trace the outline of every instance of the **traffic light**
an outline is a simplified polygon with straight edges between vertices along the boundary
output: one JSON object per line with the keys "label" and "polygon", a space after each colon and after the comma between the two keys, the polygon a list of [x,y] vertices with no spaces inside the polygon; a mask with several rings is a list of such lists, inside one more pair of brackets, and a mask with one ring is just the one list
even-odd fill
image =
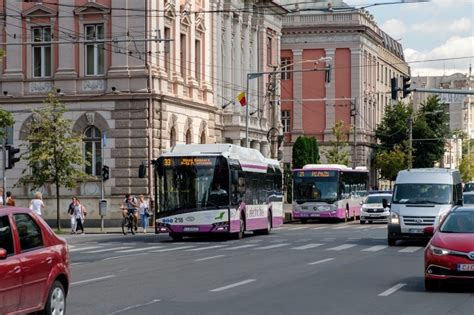
{"label": "traffic light", "polygon": [[109,172],[109,167],[107,165],[103,165],[102,170],[102,177],[104,181],[108,180],[110,175]]}
{"label": "traffic light", "polygon": [[20,157],[16,157],[15,155],[20,152],[20,149],[12,146],[6,146],[6,148],[8,152],[8,162],[6,166],[6,169],[11,169],[14,167],[15,163],[20,161]]}
{"label": "traffic light", "polygon": [[391,78],[391,99],[393,100],[397,100],[398,98],[398,79],[394,77],[395,78]]}
{"label": "traffic light", "polygon": [[403,98],[406,98],[412,91],[410,89],[411,82],[411,78],[409,77],[405,77],[404,75],[403,80]]}

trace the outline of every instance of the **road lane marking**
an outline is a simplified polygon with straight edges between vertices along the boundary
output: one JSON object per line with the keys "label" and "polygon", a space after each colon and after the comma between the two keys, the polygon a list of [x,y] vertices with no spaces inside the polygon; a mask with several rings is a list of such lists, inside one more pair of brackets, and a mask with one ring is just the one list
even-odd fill
{"label": "road lane marking", "polygon": [[390,295],[397,291],[403,287],[406,286],[406,283],[399,283],[391,288],[379,294],[378,296],[381,296],[385,297]]}
{"label": "road lane marking", "polygon": [[215,259],[227,256],[225,255],[218,255],[209,257],[207,257],[193,260],[196,262],[204,261],[208,260]]}
{"label": "road lane marking", "polygon": [[196,246],[180,246],[182,247],[178,247],[162,249],[152,251],[150,252],[155,253],[166,252],[179,250],[193,248]]}
{"label": "road lane marking", "polygon": [[349,237],[348,240],[361,240],[361,238],[357,237]]}
{"label": "road lane marking", "polygon": [[337,239],[335,238],[324,238],[320,240],[324,241],[334,241]]}
{"label": "road lane marking", "polygon": [[375,245],[377,246],[373,246],[362,250],[363,251],[372,252],[376,252],[384,249],[388,247],[389,246],[383,245]]}
{"label": "road lane marking", "polygon": [[137,248],[134,249],[120,250],[116,252],[121,253],[129,253],[142,251],[149,250],[155,250],[153,249],[163,248],[163,246],[149,246],[151,247]]}
{"label": "road lane marking", "polygon": [[132,257],[144,255],[146,255],[149,253],[137,253],[139,254],[125,255],[118,256],[112,257],[108,257],[101,260],[101,261],[105,261],[119,259],[121,258]]}
{"label": "road lane marking", "polygon": [[108,279],[116,277],[115,275],[110,275],[106,276],[95,278],[79,281],[71,283],[71,286],[76,286],[82,284],[90,283]]}
{"label": "road lane marking", "polygon": [[279,243],[284,242],[289,240],[287,239],[274,239],[276,240],[271,240],[268,242],[273,243]]}
{"label": "road lane marking", "polygon": [[359,230],[364,229],[368,229],[368,226],[358,226],[360,227],[355,227],[352,229]]}
{"label": "road lane marking", "polygon": [[315,227],[317,228],[312,228],[312,230],[316,230],[325,229],[328,227]]}
{"label": "road lane marking", "polygon": [[123,246],[121,247],[117,247],[104,249],[91,251],[85,252],[87,254],[100,253],[114,251],[126,249],[131,248],[128,246]]}
{"label": "road lane marking", "polygon": [[141,307],[150,305],[161,301],[160,299],[156,299],[149,302],[143,304],[139,304],[132,306],[127,307],[123,309],[115,311],[112,313],[110,313],[110,315],[114,315],[120,313],[121,313],[132,310],[133,309]]}
{"label": "road lane marking", "polygon": [[267,246],[255,248],[255,249],[259,250],[263,250],[276,248],[286,246],[290,244],[288,243],[281,243],[279,244],[269,245]]}
{"label": "road lane marking", "polygon": [[292,231],[306,229],[309,227],[294,227],[296,228],[291,228],[288,230]]}
{"label": "road lane marking", "polygon": [[227,246],[225,245],[212,245],[214,246],[200,247],[201,248],[188,249],[185,251],[200,251],[205,250],[219,248]]}
{"label": "road lane marking", "polygon": [[218,288],[210,290],[210,292],[218,292],[222,291],[236,287],[240,286],[256,281],[256,279],[250,279],[246,280],[232,284]]}
{"label": "road lane marking", "polygon": [[413,253],[423,248],[424,247],[407,247],[405,248],[400,250],[397,252],[404,253]]}
{"label": "road lane marking", "polygon": [[293,247],[292,249],[298,250],[302,250],[318,247],[324,245],[320,243],[311,243],[313,244],[308,244],[297,247]]}
{"label": "road lane marking", "polygon": [[331,229],[335,230],[344,229],[351,227],[348,225],[342,225],[344,226],[338,226]]}
{"label": "road lane marking", "polygon": [[326,249],[326,250],[335,251],[339,251],[351,248],[357,246],[356,244],[344,244],[334,247]]}
{"label": "road lane marking", "polygon": [[256,244],[245,244],[247,245],[242,245],[234,247],[224,248],[221,250],[235,250],[245,248],[257,246]]}
{"label": "road lane marking", "polygon": [[309,263],[307,264],[310,265],[315,265],[327,262],[334,260],[334,258],[326,258],[328,259],[324,259],[317,261]]}
{"label": "road lane marking", "polygon": [[387,226],[382,226],[384,225],[380,226],[375,226],[371,228],[373,229],[387,229]]}
{"label": "road lane marking", "polygon": [[77,248],[71,249],[69,250],[70,254],[72,252],[76,252],[89,250],[98,248],[102,248],[99,246],[91,246],[89,247]]}

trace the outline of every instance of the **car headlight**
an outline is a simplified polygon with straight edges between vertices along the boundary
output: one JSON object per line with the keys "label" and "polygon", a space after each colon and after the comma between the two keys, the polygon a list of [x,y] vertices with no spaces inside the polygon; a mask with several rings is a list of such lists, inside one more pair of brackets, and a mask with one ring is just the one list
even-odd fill
{"label": "car headlight", "polygon": [[390,215],[390,224],[400,224],[399,216],[398,213],[394,212],[391,212]]}
{"label": "car headlight", "polygon": [[430,252],[435,255],[440,256],[444,256],[450,254],[450,251],[446,249],[441,248],[431,245],[429,247]]}
{"label": "car headlight", "polygon": [[364,207],[362,207],[361,210],[362,212],[366,212],[367,209]]}

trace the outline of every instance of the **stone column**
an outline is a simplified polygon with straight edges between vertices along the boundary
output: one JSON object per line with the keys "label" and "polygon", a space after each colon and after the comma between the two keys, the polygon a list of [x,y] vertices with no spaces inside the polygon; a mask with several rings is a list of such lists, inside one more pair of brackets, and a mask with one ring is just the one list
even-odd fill
{"label": "stone column", "polygon": [[232,84],[231,86],[232,80],[232,17],[231,13],[225,13],[224,16],[225,33],[224,34],[224,55],[223,66],[224,80],[223,85],[225,88],[225,96],[226,100],[233,100],[235,97],[232,96]]}
{"label": "stone column", "polygon": [[303,73],[298,71],[302,71],[302,61],[303,49],[292,49],[293,57],[293,62],[294,64],[293,68],[296,72],[293,72],[293,128],[291,132],[292,134],[292,141],[296,140],[298,136],[304,134],[303,125],[303,101],[299,101],[303,99]]}
{"label": "stone column", "polygon": [[[59,45],[58,66],[57,70],[55,74],[55,78],[74,78],[78,75],[75,69],[75,45],[71,43],[63,44]],[[62,0],[61,4],[65,6],[59,11],[59,20],[58,18],[59,29],[67,29],[72,30],[75,28],[74,24],[74,20],[75,16],[73,10],[74,12],[74,0]]]}
{"label": "stone column", "polygon": [[[20,43],[24,40],[30,42],[31,38],[24,39],[22,35],[22,19],[20,13],[22,10],[22,2],[15,0],[6,0],[6,23],[5,29],[10,35],[15,33],[17,38],[7,37],[8,43]],[[19,45],[6,45],[6,56],[3,61],[6,67],[4,73],[3,79],[23,79],[22,55],[23,49],[29,49],[29,45],[25,46]],[[29,28],[29,25],[25,26]],[[10,92],[14,92],[11,89]]]}
{"label": "stone column", "polygon": [[[324,141],[329,141],[333,138],[332,129],[336,122],[336,109],[335,105],[336,103],[335,99],[336,95],[334,79],[334,66],[331,72],[331,76],[330,83],[325,83],[327,101],[325,102],[325,106],[326,124],[324,132]],[[326,57],[332,58],[330,64],[335,64],[335,48],[326,48],[325,53]]]}
{"label": "stone column", "polygon": [[[357,143],[361,144],[360,143],[362,138],[360,134],[361,134],[361,119],[360,115],[363,114],[362,105],[363,99],[361,93],[363,90],[363,71],[361,67],[362,59],[362,54],[360,48],[351,48],[351,93],[352,101],[355,105],[356,109],[356,116],[355,127],[357,131]],[[354,151],[351,152],[352,156],[352,160],[355,161],[355,165],[358,165],[361,160],[360,152],[363,150],[356,149],[356,154],[354,157]],[[350,142],[353,142],[353,137],[351,137]]]}

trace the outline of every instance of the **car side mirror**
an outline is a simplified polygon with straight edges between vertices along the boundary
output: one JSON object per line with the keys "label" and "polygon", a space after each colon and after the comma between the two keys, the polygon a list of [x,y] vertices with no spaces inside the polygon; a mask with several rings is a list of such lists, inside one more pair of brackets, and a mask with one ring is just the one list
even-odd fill
{"label": "car side mirror", "polygon": [[434,226],[427,226],[429,227],[425,227],[423,230],[423,233],[427,235],[432,235],[434,234],[434,230],[435,230]]}
{"label": "car side mirror", "polygon": [[3,260],[7,258],[7,251],[5,249],[1,248],[0,249],[0,260]]}

